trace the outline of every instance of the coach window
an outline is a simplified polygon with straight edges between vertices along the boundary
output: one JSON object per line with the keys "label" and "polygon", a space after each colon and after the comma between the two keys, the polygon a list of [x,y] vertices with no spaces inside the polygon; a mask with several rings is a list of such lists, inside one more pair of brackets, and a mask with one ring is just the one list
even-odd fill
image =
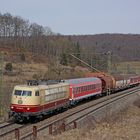
{"label": "coach window", "polygon": [[85,88],[83,85],[83,93],[85,89]]}
{"label": "coach window", "polygon": [[35,91],[35,96],[39,96],[39,91]]}
{"label": "coach window", "polygon": [[83,93],[83,87],[82,85],[81,90]]}
{"label": "coach window", "polygon": [[82,87],[80,87],[80,92],[82,92]]}
{"label": "coach window", "polygon": [[81,91],[81,87],[79,87],[79,94]]}
{"label": "coach window", "polygon": [[91,90],[91,86],[89,84],[89,90]]}
{"label": "coach window", "polygon": [[84,88],[84,91],[86,91],[86,85]]}
{"label": "coach window", "polygon": [[92,86],[91,85],[89,86],[90,90],[92,90]]}
{"label": "coach window", "polygon": [[87,85],[87,92],[89,89],[89,85]]}
{"label": "coach window", "polygon": [[84,86],[84,93],[86,90],[86,86]]}
{"label": "coach window", "polygon": [[88,90],[90,90],[90,85],[88,85]]}
{"label": "coach window", "polygon": [[78,90],[78,86],[76,89],[76,93],[77,95],[79,91]]}
{"label": "coach window", "polygon": [[76,91],[76,88],[73,88],[73,92],[75,95]]}
{"label": "coach window", "polygon": [[86,86],[86,92],[88,90],[88,86]]}
{"label": "coach window", "polygon": [[96,84],[96,88],[99,88],[99,84]]}
{"label": "coach window", "polygon": [[95,89],[95,85],[92,85],[92,89]]}
{"label": "coach window", "polygon": [[94,85],[95,89],[97,88],[97,84]]}
{"label": "coach window", "polygon": [[86,91],[86,85],[84,90]]}
{"label": "coach window", "polygon": [[77,88],[75,86],[74,90],[75,88],[74,94],[78,93],[77,92]]}
{"label": "coach window", "polygon": [[77,93],[79,93],[79,87],[77,87]]}

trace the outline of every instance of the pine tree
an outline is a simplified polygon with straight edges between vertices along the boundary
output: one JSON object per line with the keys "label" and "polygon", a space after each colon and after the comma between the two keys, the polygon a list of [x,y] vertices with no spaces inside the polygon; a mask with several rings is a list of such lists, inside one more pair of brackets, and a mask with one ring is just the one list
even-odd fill
{"label": "pine tree", "polygon": [[77,44],[75,46],[75,56],[79,58],[80,58],[80,46],[78,41]]}
{"label": "pine tree", "polygon": [[60,64],[67,66],[68,64],[67,57],[65,53],[62,53],[60,60]]}

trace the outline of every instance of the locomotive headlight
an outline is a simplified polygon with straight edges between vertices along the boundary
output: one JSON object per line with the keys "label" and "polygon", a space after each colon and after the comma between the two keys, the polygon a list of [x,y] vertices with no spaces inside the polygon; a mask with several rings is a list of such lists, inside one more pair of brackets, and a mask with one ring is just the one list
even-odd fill
{"label": "locomotive headlight", "polygon": [[11,105],[11,109],[14,109],[13,105],[12,107]]}
{"label": "locomotive headlight", "polygon": [[27,108],[27,110],[30,110],[30,108]]}

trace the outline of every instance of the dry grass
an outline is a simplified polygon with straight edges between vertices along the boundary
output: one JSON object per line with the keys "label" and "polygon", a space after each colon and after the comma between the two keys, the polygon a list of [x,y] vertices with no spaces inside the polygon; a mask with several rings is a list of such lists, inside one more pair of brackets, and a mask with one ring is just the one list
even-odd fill
{"label": "dry grass", "polygon": [[62,133],[61,135],[53,136],[44,136],[44,138],[40,138],[40,140],[139,140],[140,138],[140,132],[139,134],[140,126],[140,110],[139,108],[135,106],[131,106],[128,110],[119,114],[117,120],[109,122],[109,123],[104,122],[100,124],[97,125],[96,128],[90,127],[85,128],[81,129],[76,129],[66,132]]}
{"label": "dry grass", "polygon": [[[131,72],[138,74],[140,74],[140,61],[135,61],[137,62],[133,61],[135,62],[122,62],[118,64],[117,65],[117,70],[125,74]],[[128,69],[129,69],[129,70],[128,71]]]}
{"label": "dry grass", "polygon": [[43,75],[47,70],[48,69],[46,65],[42,63],[21,63],[23,64],[19,63],[12,63],[13,67],[13,71],[11,75],[4,75],[4,81],[8,83],[22,83],[26,81],[26,80],[33,79],[33,75],[36,74],[42,73],[41,74]]}

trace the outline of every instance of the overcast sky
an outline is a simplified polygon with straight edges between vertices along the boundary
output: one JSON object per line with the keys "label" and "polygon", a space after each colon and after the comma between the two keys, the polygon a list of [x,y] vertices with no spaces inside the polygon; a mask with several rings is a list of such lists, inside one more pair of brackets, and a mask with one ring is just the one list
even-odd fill
{"label": "overcast sky", "polygon": [[16,15],[20,16],[25,19],[27,19],[31,22],[34,22],[44,26],[49,26],[54,32],[63,34],[68,35],[75,35],[89,34],[112,33],[129,33],[140,34],[140,0],[0,0],[0,11],[2,14],[8,12],[12,14],[12,15]]}

